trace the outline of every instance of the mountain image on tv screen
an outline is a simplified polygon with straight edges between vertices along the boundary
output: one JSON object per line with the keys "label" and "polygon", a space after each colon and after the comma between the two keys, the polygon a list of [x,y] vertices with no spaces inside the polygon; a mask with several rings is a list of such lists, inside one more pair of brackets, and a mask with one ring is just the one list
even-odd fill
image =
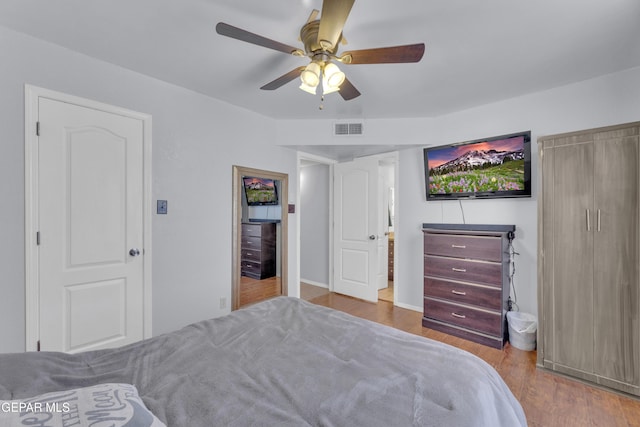
{"label": "mountain image on tv screen", "polygon": [[254,177],[243,177],[243,184],[248,205],[278,205],[277,189],[274,180],[270,179]]}
{"label": "mountain image on tv screen", "polygon": [[435,194],[475,193],[516,191],[525,189],[525,160],[524,137],[520,135],[515,137],[489,141],[483,141],[474,143],[429,150],[428,157],[429,178],[428,193]]}

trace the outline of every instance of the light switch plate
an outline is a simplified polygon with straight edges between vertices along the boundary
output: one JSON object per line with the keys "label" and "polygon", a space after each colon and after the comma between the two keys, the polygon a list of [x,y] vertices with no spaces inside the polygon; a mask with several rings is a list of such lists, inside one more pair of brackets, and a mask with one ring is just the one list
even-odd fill
{"label": "light switch plate", "polygon": [[167,210],[168,204],[167,200],[157,200],[157,214],[167,214]]}

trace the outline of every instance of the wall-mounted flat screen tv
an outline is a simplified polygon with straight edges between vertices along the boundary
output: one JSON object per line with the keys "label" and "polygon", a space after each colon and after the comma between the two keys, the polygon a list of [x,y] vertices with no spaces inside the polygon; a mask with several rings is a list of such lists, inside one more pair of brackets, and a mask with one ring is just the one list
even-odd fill
{"label": "wall-mounted flat screen tv", "polygon": [[531,197],[531,131],[518,133],[459,143],[451,145],[424,148],[426,200],[443,200],[467,198]]}
{"label": "wall-mounted flat screen tv", "polygon": [[278,205],[278,195],[275,181],[271,179],[255,177],[250,177],[244,176],[242,180],[248,206],[267,205]]}

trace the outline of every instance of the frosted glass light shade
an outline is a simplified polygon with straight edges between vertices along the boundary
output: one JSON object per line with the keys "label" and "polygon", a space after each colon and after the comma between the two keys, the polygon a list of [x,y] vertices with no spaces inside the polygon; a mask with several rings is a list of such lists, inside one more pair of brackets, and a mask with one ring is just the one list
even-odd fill
{"label": "frosted glass light shade", "polygon": [[336,92],[340,90],[340,87],[332,87],[328,82],[326,76],[323,76],[322,82],[323,94],[324,95],[325,95]]}
{"label": "frosted glass light shade", "polygon": [[317,86],[315,87],[310,86],[302,82],[302,84],[298,87],[302,90],[311,94],[315,95]]}
{"label": "frosted glass light shade", "polygon": [[315,88],[317,87],[320,81],[321,69],[320,65],[316,62],[310,62],[305,68],[302,72],[300,76],[302,83],[307,86]]}
{"label": "frosted glass light shade", "polygon": [[324,68],[324,79],[325,79],[329,89],[333,89],[337,90],[344,81],[345,79],[345,75],[338,67],[338,66],[333,63],[327,63]]}

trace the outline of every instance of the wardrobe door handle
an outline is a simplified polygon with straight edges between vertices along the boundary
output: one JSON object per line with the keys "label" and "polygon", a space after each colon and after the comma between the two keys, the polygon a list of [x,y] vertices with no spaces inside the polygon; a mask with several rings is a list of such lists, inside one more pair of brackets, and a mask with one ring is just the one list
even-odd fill
{"label": "wardrobe door handle", "polygon": [[600,232],[601,230],[601,211],[599,208],[597,211],[597,231]]}
{"label": "wardrobe door handle", "polygon": [[586,211],[586,219],[587,231],[591,231],[590,215],[590,211],[588,208]]}

